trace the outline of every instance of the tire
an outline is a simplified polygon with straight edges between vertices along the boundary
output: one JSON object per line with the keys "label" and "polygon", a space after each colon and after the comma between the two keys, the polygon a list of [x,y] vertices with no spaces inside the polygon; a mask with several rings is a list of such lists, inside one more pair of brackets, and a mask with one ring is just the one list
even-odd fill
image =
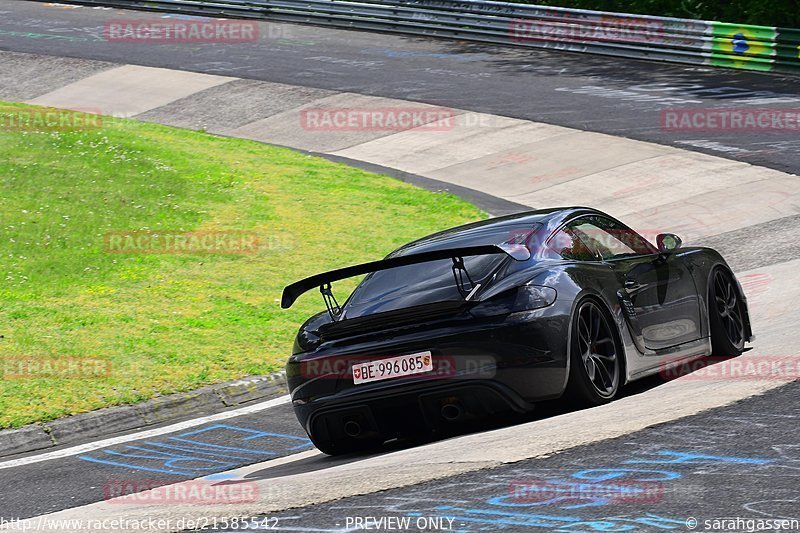
{"label": "tire", "polygon": [[607,311],[598,303],[591,299],[583,299],[576,307],[572,320],[571,345],[569,350],[570,358],[570,367],[565,396],[572,404],[579,407],[598,406],[612,401],[619,391],[623,373],[623,354],[618,341],[613,321]]}
{"label": "tire", "polygon": [[723,268],[716,268],[712,274],[709,289],[709,313],[710,333],[713,356],[726,358],[738,356],[743,352],[745,340],[744,316],[742,300],[732,274]]}

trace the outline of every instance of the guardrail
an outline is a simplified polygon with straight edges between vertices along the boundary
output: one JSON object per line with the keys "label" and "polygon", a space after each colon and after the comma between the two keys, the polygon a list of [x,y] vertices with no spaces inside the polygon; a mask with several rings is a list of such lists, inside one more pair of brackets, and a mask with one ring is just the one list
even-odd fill
{"label": "guardrail", "polygon": [[232,18],[256,18],[270,21],[300,23],[333,27],[451,38],[504,45],[543,48],[652,60],[794,74],[800,74],[800,29],[759,26],[563,8],[481,0],[380,0],[361,2],[340,0],[65,0],[70,3]]}

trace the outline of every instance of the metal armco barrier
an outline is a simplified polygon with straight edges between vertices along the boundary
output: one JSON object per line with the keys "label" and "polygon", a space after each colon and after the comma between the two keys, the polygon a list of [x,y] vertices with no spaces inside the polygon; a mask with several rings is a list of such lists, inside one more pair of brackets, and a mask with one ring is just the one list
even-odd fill
{"label": "metal armco barrier", "polygon": [[783,73],[800,74],[800,29],[760,26],[572,9],[480,0],[384,0],[369,2],[336,0],[66,0],[70,3],[235,18],[255,18],[269,21],[311,24],[323,26],[452,38],[488,43],[609,55],[622,57]]}

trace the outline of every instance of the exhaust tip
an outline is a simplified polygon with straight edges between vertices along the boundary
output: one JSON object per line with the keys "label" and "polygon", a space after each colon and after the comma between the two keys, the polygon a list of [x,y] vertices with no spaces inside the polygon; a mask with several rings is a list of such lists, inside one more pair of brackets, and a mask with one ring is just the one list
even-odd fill
{"label": "exhaust tip", "polygon": [[450,421],[454,421],[459,419],[463,414],[463,410],[461,406],[457,403],[449,403],[442,406],[441,411],[441,415],[445,420]]}
{"label": "exhaust tip", "polygon": [[359,423],[355,421],[351,420],[345,423],[343,427],[344,433],[350,437],[358,437],[362,433],[362,429]]}

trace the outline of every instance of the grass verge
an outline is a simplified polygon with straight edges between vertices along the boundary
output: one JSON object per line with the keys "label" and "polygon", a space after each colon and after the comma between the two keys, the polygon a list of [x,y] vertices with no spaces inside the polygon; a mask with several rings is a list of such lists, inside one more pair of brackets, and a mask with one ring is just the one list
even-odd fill
{"label": "grass verge", "polygon": [[[305,294],[290,311],[278,307],[283,286],[313,273],[377,258],[411,239],[484,216],[477,208],[451,195],[428,192],[390,178],[268,145],[126,120],[105,118],[100,130],[39,132],[0,130],[0,335],[3,378],[0,382],[0,429],[196,388],[252,374],[264,374],[282,367],[299,323],[322,307],[318,294]],[[256,237],[257,245],[243,254],[226,245],[210,253],[191,246],[181,253],[143,253],[179,251],[178,246],[129,245],[139,235],[185,233]],[[1,103],[4,110],[31,110],[28,106]],[[336,294],[344,296],[353,285],[342,282]],[[122,246],[109,235],[123,235]]]}

